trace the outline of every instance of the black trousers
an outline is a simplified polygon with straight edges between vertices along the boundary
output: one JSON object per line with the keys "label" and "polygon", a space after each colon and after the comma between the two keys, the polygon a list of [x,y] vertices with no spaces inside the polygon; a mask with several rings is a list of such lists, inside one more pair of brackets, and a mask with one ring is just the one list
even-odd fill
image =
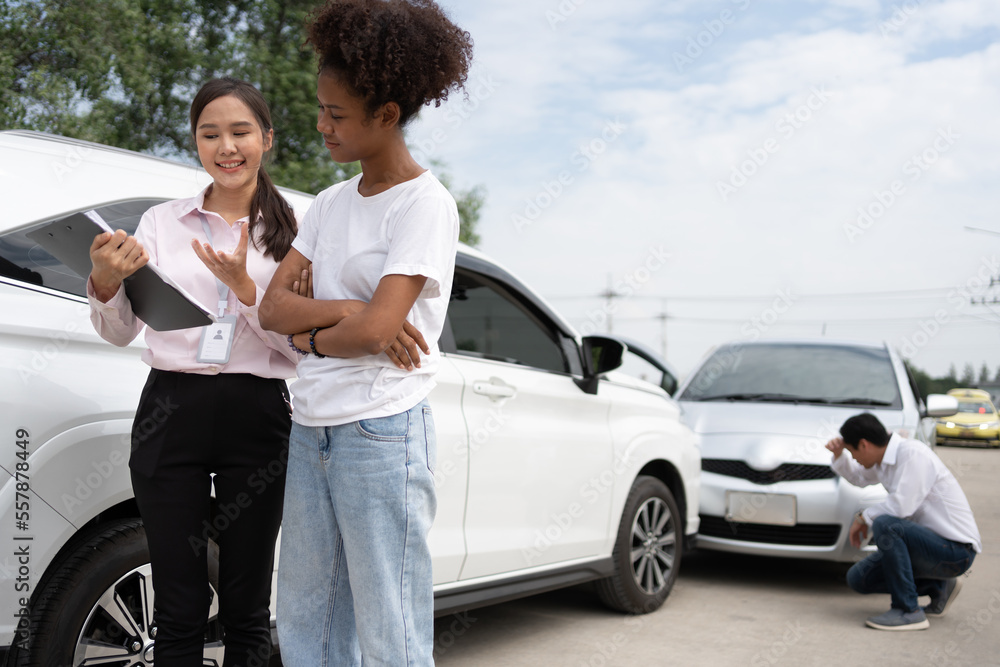
{"label": "black trousers", "polygon": [[[291,420],[285,381],[242,374],[203,375],[153,370],[143,390],[132,431],[131,480],[149,545],[155,599],[156,667],[201,667],[211,599],[207,555],[209,539],[219,544],[218,600],[220,622],[224,631],[225,667],[260,667],[267,664],[271,651],[269,601],[275,542],[280,525]],[[216,503],[210,502],[213,473]]]}

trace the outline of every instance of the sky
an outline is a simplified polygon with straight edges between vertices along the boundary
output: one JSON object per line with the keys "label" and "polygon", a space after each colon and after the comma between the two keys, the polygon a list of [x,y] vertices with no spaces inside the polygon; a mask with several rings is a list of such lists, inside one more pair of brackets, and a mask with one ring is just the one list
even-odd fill
{"label": "sky", "polygon": [[482,249],[537,291],[580,332],[627,335],[658,349],[683,376],[714,346],[729,341],[795,337],[887,341],[918,367],[937,377],[971,362],[977,374],[985,361],[992,377],[1000,368],[1000,302],[1000,286],[990,282],[1000,277],[1000,4],[993,0],[834,0],[754,1],[442,0],[447,11],[475,40],[475,60],[465,90],[438,108],[428,107],[408,129],[408,142],[423,165],[436,161],[459,189],[482,185],[488,193],[478,226]]}

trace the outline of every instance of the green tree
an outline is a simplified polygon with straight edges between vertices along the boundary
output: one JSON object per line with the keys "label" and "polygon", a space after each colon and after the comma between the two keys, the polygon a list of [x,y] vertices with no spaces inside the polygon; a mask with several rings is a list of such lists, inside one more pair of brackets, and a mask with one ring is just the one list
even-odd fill
{"label": "green tree", "polygon": [[942,394],[959,385],[954,377],[954,369],[950,369],[950,374],[943,377],[934,378],[928,373],[918,368],[908,361],[904,362],[910,371],[918,388],[920,395],[925,398],[930,394]]}
{"label": "green tree", "polygon": [[459,240],[471,246],[477,246],[481,239],[476,230],[481,208],[485,201],[485,187],[478,185],[466,191],[455,191],[450,174],[445,171],[438,171],[442,166],[439,162],[432,162],[437,177],[446,188],[455,195],[460,221],[460,233]]}
{"label": "green tree", "polygon": [[975,370],[971,362],[967,362],[963,368],[962,377],[961,375],[960,381],[962,385],[968,387],[973,385],[975,381]]}
{"label": "green tree", "polygon": [[[33,129],[196,163],[187,115],[191,98],[199,86],[210,77],[229,75],[249,80],[261,89],[271,108],[277,138],[268,169],[276,183],[312,194],[358,173],[359,164],[339,165],[331,160],[316,131],[315,56],[305,41],[304,27],[309,13],[317,6],[316,0],[108,0],[96,3],[85,0],[0,0],[0,129]],[[473,245],[479,241],[475,228],[485,196],[481,186],[456,194],[462,221],[462,238]]]}
{"label": "green tree", "polygon": [[990,378],[989,368],[985,361],[983,362],[979,374],[979,384],[989,382]]}
{"label": "green tree", "polygon": [[908,361],[904,359],[904,363],[908,369],[916,384],[921,397],[926,397],[929,393],[933,393],[931,389],[931,384],[933,381],[929,374],[913,365]]}

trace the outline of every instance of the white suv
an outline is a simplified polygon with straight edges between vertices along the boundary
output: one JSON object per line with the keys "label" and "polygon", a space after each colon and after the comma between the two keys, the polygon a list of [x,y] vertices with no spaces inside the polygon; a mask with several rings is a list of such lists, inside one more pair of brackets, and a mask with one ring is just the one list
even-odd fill
{"label": "white suv", "polygon": [[[620,374],[604,375],[621,361],[623,345],[600,337],[581,338],[541,299],[483,254],[464,246],[459,251],[448,325],[440,344],[445,358],[431,399],[439,434],[437,474],[438,514],[431,535],[437,613],[443,614],[591,580],[609,606],[631,613],[652,612],[666,599],[676,578],[683,548],[691,545],[698,526],[700,455],[695,434],[680,422],[678,405],[659,387]],[[200,169],[126,151],[36,133],[0,132],[0,180],[5,213],[0,221],[0,431],[7,438],[0,451],[0,649],[16,664],[104,664],[116,657],[133,666],[151,662],[153,599],[144,533],[131,490],[127,466],[132,418],[148,368],[140,361],[141,339],[124,349],[105,344],[91,328],[82,279],[58,263],[25,235],[41,223],[93,207],[115,226],[131,231],[150,204],[194,194],[207,183]],[[206,641],[206,665],[221,657],[220,627],[214,617]],[[290,202],[302,212],[312,198],[285,190]]]}

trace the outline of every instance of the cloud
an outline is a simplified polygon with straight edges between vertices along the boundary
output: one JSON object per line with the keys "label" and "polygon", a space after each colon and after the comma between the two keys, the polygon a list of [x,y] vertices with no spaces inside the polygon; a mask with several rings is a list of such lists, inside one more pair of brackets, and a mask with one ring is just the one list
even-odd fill
{"label": "cloud", "polygon": [[[650,247],[665,244],[673,254],[669,266],[652,277],[629,307],[635,311],[634,330],[658,337],[655,313],[660,295],[767,295],[788,286],[802,293],[943,288],[960,284],[985,250],[963,227],[994,225],[1000,133],[995,121],[1000,109],[1000,43],[994,30],[1000,23],[1000,6],[967,0],[932,3],[819,2],[773,5],[719,2],[710,4],[568,2],[575,9],[553,26],[545,15],[560,3],[481,3],[454,13],[476,38],[478,65],[498,81],[495,92],[461,123],[445,123],[441,114],[426,113],[411,139],[445,127],[449,135],[435,147],[463,184],[484,183],[490,193],[481,224],[485,248],[546,295],[595,296],[593,301],[554,301],[571,318],[584,315],[611,277],[629,274]],[[673,348],[684,357],[671,359],[682,369],[691,365],[711,339],[734,335],[740,317],[750,317],[760,301],[726,305],[735,326],[690,327],[691,343]],[[828,303],[815,306],[814,317],[844,322],[859,312],[876,316],[885,303]],[[920,354],[942,373],[955,351],[942,342],[938,357],[930,344]],[[864,334],[899,338],[903,335],[888,321],[865,326]],[[719,304],[679,303],[678,312],[700,317]],[[1000,362],[993,350],[978,349],[971,361]],[[697,54],[680,72],[674,53]],[[849,229],[867,214],[871,222],[852,236]],[[915,319],[935,304],[912,303]],[[528,225],[517,225],[527,212],[537,212]],[[622,129],[609,140],[609,123]],[[800,310],[814,308],[803,298]]]}

